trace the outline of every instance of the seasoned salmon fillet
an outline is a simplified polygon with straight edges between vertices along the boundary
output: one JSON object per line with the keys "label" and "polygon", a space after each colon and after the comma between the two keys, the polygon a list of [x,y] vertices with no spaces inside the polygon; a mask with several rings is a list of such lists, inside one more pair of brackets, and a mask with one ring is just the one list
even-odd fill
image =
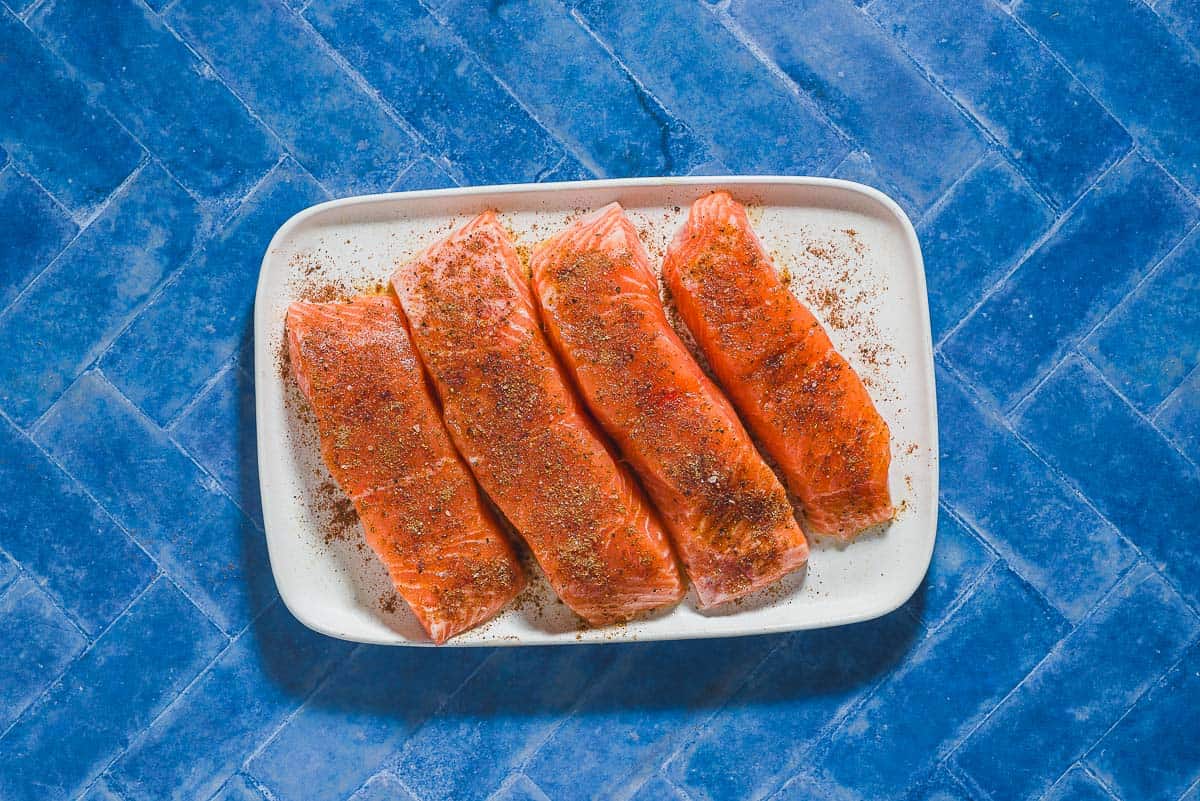
{"label": "seasoned salmon fillet", "polygon": [[809,549],[781,484],[761,458],[728,401],[702,371],[668,323],[648,258],[634,228],[615,202],[537,246],[532,257],[533,282],[549,338],[596,418],[640,477],[670,532],[703,607],[732,600],[770,583],[805,564]]}
{"label": "seasoned salmon fillet", "polygon": [[780,466],[793,493],[799,498],[812,531],[850,539],[867,527],[890,519],[894,515],[888,487],[890,431],[856,372],[834,348],[823,327],[787,287],[751,227],[744,208],[726,192],[715,192],[694,201],[687,221],[670,244],[663,266],[663,277],[689,330],[697,341],[718,380],[754,434]]}
{"label": "seasoned salmon fillet", "polygon": [[576,397],[540,330],[534,302],[515,245],[493,212],[486,212],[394,274],[392,282],[411,327],[416,347],[436,386],[450,434],[483,488],[529,545],[561,600],[592,625],[624,621],[643,611],[676,603],[686,591],[668,540],[657,518],[626,469],[619,465]]}
{"label": "seasoned salmon fillet", "polygon": [[485,506],[472,477],[452,445],[427,386],[396,300],[390,296],[365,296],[346,303],[293,303],[288,310],[286,324],[291,362],[301,388],[315,412],[323,458],[334,478],[351,499],[363,524],[367,543],[384,563],[396,589],[436,644],[495,616],[525,585],[525,576],[512,547]]}

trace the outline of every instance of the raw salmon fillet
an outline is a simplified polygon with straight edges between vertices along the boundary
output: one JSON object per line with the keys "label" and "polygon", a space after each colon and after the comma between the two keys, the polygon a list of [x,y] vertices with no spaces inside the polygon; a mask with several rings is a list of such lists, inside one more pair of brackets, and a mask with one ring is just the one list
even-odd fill
{"label": "raw salmon fillet", "polygon": [[759,455],[728,401],[704,374],[667,321],[646,252],[620,206],[615,203],[577,222],[536,248],[532,258],[533,282],[549,337],[597,419],[636,471],[667,526],[704,607],[735,599],[772,582],[805,564],[809,548],[781,484]]}
{"label": "raw salmon fillet", "polygon": [[523,588],[526,578],[513,550],[483,502],[475,482],[454,449],[427,386],[398,305],[392,296],[366,296],[347,303],[293,303],[288,310],[286,324],[291,359],[300,387],[315,411],[323,457],[335,480],[351,498],[364,527],[367,543],[384,563],[397,590],[436,644],[491,618]]}
{"label": "raw salmon fillet", "polygon": [[888,487],[890,433],[857,374],[835,350],[825,330],[783,282],[750,225],[744,208],[723,191],[700,198],[692,205],[687,222],[672,241],[664,261],[663,276],[684,321],[702,349],[716,377],[764,448],[779,464],[793,493],[801,500],[808,523],[815,532],[851,539],[865,528],[890,519],[894,515]]}
{"label": "raw salmon fillet", "polygon": [[595,625],[627,620],[639,612],[678,602],[685,591],[667,536],[630,475],[616,461],[578,401],[541,333],[532,296],[513,242],[493,212],[486,212],[397,272],[391,280],[411,325],[417,350],[433,378],[451,435],[483,488],[527,542],[559,597],[580,616]]}

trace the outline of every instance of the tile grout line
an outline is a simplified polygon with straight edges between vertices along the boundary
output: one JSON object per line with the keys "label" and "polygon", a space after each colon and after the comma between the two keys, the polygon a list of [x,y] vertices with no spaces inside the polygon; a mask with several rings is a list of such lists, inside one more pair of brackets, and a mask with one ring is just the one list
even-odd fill
{"label": "tile grout line", "polygon": [[195,393],[175,412],[158,426],[174,440],[174,432],[178,430],[184,420],[199,404],[201,399],[227,374],[232,371],[239,372],[237,363],[246,344],[243,336],[243,342],[230,354],[225,359],[209,377],[205,379]]}
{"label": "tile grout line", "polygon": [[[940,94],[983,136],[984,142],[1003,155],[1020,177],[1026,182],[1037,197],[1056,215],[1073,202],[1059,202],[1049,194],[1033,176],[1027,173],[1027,168],[1013,157],[1011,150],[991,128],[963,102],[959,100],[946,84],[929,69],[898,39],[886,30],[881,21],[870,12],[871,2],[859,7],[860,14],[871,24],[906,57],[915,70],[934,90]],[[1090,183],[1079,189],[1077,199],[1096,183],[1094,178]]]}
{"label": "tile grout line", "polygon": [[[991,545],[980,536],[976,535],[992,557],[991,561],[971,580],[965,584],[959,595],[935,625],[926,627],[919,619],[915,621],[922,633],[913,648],[919,647],[956,618],[959,612],[972,600],[987,577],[1001,569],[1005,569],[1046,608],[1069,624],[1068,620],[1034,587],[992,550]],[[858,698],[849,703],[843,713],[822,728],[817,738],[802,752],[802,756],[810,758],[829,743],[845,721],[870,703],[887,684],[891,676],[886,676],[878,679]],[[789,783],[805,774],[803,759],[800,768],[777,784],[762,797],[762,801],[768,801],[777,797]],[[929,764],[934,767],[944,763],[948,755],[932,759]],[[968,524],[962,523],[974,534],[976,529]],[[897,666],[897,670],[902,669],[902,664]]]}
{"label": "tile grout line", "polygon": [[416,0],[428,17],[458,45],[462,48],[469,58],[484,71],[543,132],[564,151],[564,155],[570,155],[594,174],[601,176],[606,175],[594,161],[589,153],[578,147],[578,143],[570,143],[544,122],[492,67],[440,16],[431,9],[427,0]]}
{"label": "tile grout line", "polygon": [[[584,33],[585,37],[590,38],[608,57],[617,73],[631,85],[640,105],[652,116],[656,117],[661,114],[663,120],[662,125],[669,140],[669,129],[671,124],[678,126],[698,145],[703,145],[703,152],[695,154],[696,157],[706,156],[709,161],[716,159],[712,151],[712,145],[693,128],[665,105],[624,62],[607,42],[602,40],[593,29],[581,22],[581,15],[576,15],[575,10],[556,0],[556,7],[564,12],[567,19]],[[664,157],[668,159],[671,165],[667,172],[674,168],[677,158],[670,150],[669,141],[664,142]],[[647,106],[653,106],[652,112]]]}
{"label": "tile grout line", "polygon": [[[194,685],[211,673],[217,663],[237,645],[243,638],[251,633],[252,627],[270,611],[284,602],[277,596],[267,604],[233,636],[229,637],[224,645],[195,677],[171,699],[169,703],[144,727],[132,738],[120,754],[108,763],[100,775],[112,776],[111,769],[118,760],[145,741],[159,721],[180,704]],[[334,660],[327,670],[316,683],[319,683],[329,676],[349,655],[340,660]],[[223,786],[242,770],[244,762],[240,762],[221,785]],[[302,700],[296,704],[297,708],[303,704]]]}
{"label": "tile grout line", "polygon": [[[201,670],[181,689],[175,694],[159,713],[135,734],[129,738],[126,746],[106,764],[97,775],[97,778],[107,776],[116,780],[123,794],[126,787],[110,772],[115,764],[127,754],[145,741],[158,721],[180,703],[182,699],[194,685],[204,677],[210,674],[214,666],[225,654],[229,652],[240,637],[240,633],[235,636],[226,635],[226,641]],[[268,604],[263,611],[270,608],[274,604]]]}
{"label": "tile grout line", "polygon": [[[256,181],[249,192],[228,209],[228,214],[219,222],[204,215],[207,226],[198,231],[197,241],[175,269],[169,272],[144,300],[130,314],[120,327],[109,339],[88,366],[99,369],[114,346],[137,321],[147,309],[154,305],[205,252],[208,246],[226,230],[258,189],[280,169],[287,156],[283,156]],[[162,425],[147,414],[147,418],[162,430]],[[179,182],[172,178],[180,186]]]}
{"label": "tile grout line", "polygon": [[424,12],[463,49],[486,74],[493,79],[527,116],[563,148],[564,154],[554,166],[544,171],[534,180],[540,183],[542,175],[551,173],[565,162],[568,156],[572,157],[596,177],[609,177],[607,171],[601,168],[581,142],[569,142],[573,137],[564,136],[557,126],[549,125],[538,117],[524,99],[497,73],[489,62],[485,60],[481,53],[466,40],[451,23],[449,18],[439,8],[435,9],[429,5],[428,0],[417,0]]}
{"label": "tile grout line", "polygon": [[1005,5],[995,0],[986,0],[1004,15],[1008,17],[1033,41],[1043,50],[1050,55],[1051,59],[1076,83],[1081,87],[1084,91],[1126,134],[1137,145],[1139,141],[1128,128],[1123,120],[1116,114],[1100,99],[1089,85],[1079,78],[1060,56],[1059,52],[1033,30],[1016,12],[1019,7],[1019,0],[1013,0],[1009,5]]}
{"label": "tile grout line", "polygon": [[579,696],[547,730],[537,743],[528,748],[527,752],[516,766],[515,770],[528,777],[527,770],[532,761],[537,755],[565,726],[573,718],[592,692],[596,692],[595,687],[602,683],[607,676],[614,671],[616,663],[622,658],[618,656],[604,669],[596,680],[592,682],[591,688],[580,693]]}
{"label": "tile grout line", "polygon": [[940,350],[965,324],[1040,248],[1053,238],[1069,220],[1073,218],[1075,212],[1082,203],[1115,169],[1137,153],[1136,147],[1131,147],[1116,158],[1101,172],[1097,178],[1075,201],[1058,213],[1051,225],[1021,254],[1014,261],[1012,267],[994,281],[981,295],[971,308],[964,313],[953,326],[949,327],[934,344],[934,350]]}
{"label": "tile grout line", "polygon": [[1089,758],[1106,738],[1125,720],[1129,717],[1145,698],[1165,683],[1171,673],[1181,666],[1190,657],[1190,652],[1200,640],[1199,638],[1185,647],[1178,658],[1166,666],[1165,670],[1142,692],[1138,694],[1134,700],[1095,741],[1077,758],[1077,762],[1085,769],[1107,790],[1115,796],[1117,795],[1091,768],[1088,762]]}
{"label": "tile grout line", "polygon": [[1077,763],[1080,770],[1086,774],[1102,788],[1108,796],[1110,801],[1120,801],[1118,796],[1107,781],[1103,780],[1082,758]]}
{"label": "tile grout line", "polygon": [[[981,155],[961,174],[951,182],[941,194],[928,206],[917,220],[912,222],[913,228],[918,229],[937,215],[948,205],[951,197],[958,187],[974,176],[994,155],[1004,159],[1003,153],[987,146]],[[1041,202],[1041,198],[1035,192],[1035,197]]]}
{"label": "tile grout line", "polygon": [[31,711],[36,709],[47,695],[59,684],[67,671],[81,659],[85,657],[116,623],[124,618],[132,606],[136,603],[161,579],[166,579],[166,574],[161,572],[148,582],[146,586],[140,589],[124,608],[119,612],[71,662],[67,664],[35,699],[28,704],[19,716],[0,733],[0,743],[4,742],[8,735]]}
{"label": "tile grout line", "polygon": [[704,145],[703,155],[718,162],[724,167],[724,159],[716,153],[717,143],[711,136],[705,136],[681,118],[673,108],[667,106],[624,61],[608,41],[601,37],[576,7],[568,7],[567,12],[568,17],[605,52],[608,57],[631,82],[639,94],[646,98],[662,111],[664,115],[690,132],[698,144]]}
{"label": "tile grout line", "polygon": [[849,135],[845,130],[830,117],[825,108],[821,105],[768,56],[759,44],[728,12],[725,8],[718,6],[709,6],[708,10],[723,28],[780,84],[823,123],[830,128],[847,148],[847,152],[842,158],[858,148],[857,140]]}
{"label": "tile grout line", "polygon": [[[216,487],[215,492],[225,497],[238,510],[242,517],[255,530],[263,534],[263,530],[258,524],[241,506],[230,494],[223,484],[216,476],[197,460],[191,452],[175,441],[170,432],[158,424],[144,411],[121,391],[103,371],[101,367],[97,366],[92,370],[103,378],[113,389],[125,404],[129,406],[135,413],[143,418],[163,434],[167,441],[199,471],[203,477],[210,479]],[[214,491],[212,487],[204,486],[210,492]]]}
{"label": "tile grout line", "polygon": [[[1192,460],[1168,437],[1155,426],[1152,420],[1138,409],[1125,395],[1121,390],[1111,383],[1103,373],[1086,354],[1076,352],[1077,358],[1085,364],[1085,368],[1093,372],[1100,381],[1111,390],[1126,407],[1130,411],[1160,437],[1168,446],[1172,450],[1190,464]],[[1200,468],[1195,471],[1200,476]]]}
{"label": "tile grout line", "polygon": [[[181,594],[225,637],[231,636],[221,625],[174,580],[174,576],[164,568],[158,558],[126,527],[110,512],[106,505],[101,503],[90,490],[49,451],[35,439],[36,432],[32,426],[28,432],[23,432],[32,444],[82,492],[96,507],[100,509],[118,530],[122,531],[131,542],[138,547],[151,562],[160,574],[171,579]],[[140,410],[119,392],[98,369],[90,369],[85,371],[64,390],[64,395],[84,376],[96,372],[136,414],[150,420]],[[49,409],[38,421],[39,425],[44,421]],[[57,405],[57,400],[50,409]]]}
{"label": "tile grout line", "polygon": [[[7,315],[17,304],[23,300],[33,286],[45,274],[72,248],[85,232],[91,229],[91,221],[85,226],[79,226],[75,234],[49,262],[37,274],[32,277],[10,302],[0,309],[0,317]],[[147,155],[139,164],[109,195],[103,202],[99,212],[92,217],[92,222],[115,201],[118,195],[122,195],[143,171],[151,161]]]}
{"label": "tile grout line", "polygon": [[[88,225],[92,216],[79,214],[73,211],[53,193],[49,191],[41,181],[27,169],[22,169],[15,160],[11,160],[0,170],[0,174],[10,172],[29,181],[48,197],[53,205],[77,228],[77,232]],[[113,189],[101,202],[107,201],[117,189]],[[121,183],[125,183],[123,178]]]}
{"label": "tile grout line", "polygon": [[[24,27],[45,52],[65,70],[65,78],[74,88],[78,89],[89,109],[93,109],[108,119],[136,145],[142,150],[138,165],[148,157],[153,157],[154,153],[98,97],[92,97],[84,88],[87,82],[78,74],[78,70],[55,50],[49,46],[41,36],[30,26],[29,21],[50,0],[35,0],[34,4],[18,17]],[[87,220],[88,225],[96,217],[94,212]],[[107,205],[107,197],[102,203]],[[115,190],[108,194],[110,198]]]}
{"label": "tile grout line", "polygon": [[[229,636],[218,625],[217,630],[225,637],[225,641],[218,650],[186,685],[176,693],[148,724],[138,731],[93,777],[92,783],[105,776],[112,778],[111,768],[135,746],[144,741],[149,734],[149,730],[171,709],[181,702],[180,700],[196,683],[209,674],[216,662],[228,651],[241,635]],[[184,591],[165,573],[164,578],[172,583],[182,595]],[[122,796],[126,795],[124,786],[120,786]],[[272,605],[268,604],[259,614],[259,616]],[[250,624],[243,631],[248,630]]]}
{"label": "tile grout line", "polygon": [[1200,786],[1200,776],[1198,776],[1196,780],[1190,784],[1176,800],[1177,801],[1183,801],[1184,798],[1187,798],[1192,791],[1197,790]]}
{"label": "tile grout line", "polygon": [[670,781],[667,770],[683,752],[708,731],[716,717],[727,709],[734,698],[751,683],[770,660],[780,651],[795,640],[795,631],[779,638],[776,644],[768,649],[761,658],[748,668],[743,676],[734,684],[721,702],[713,706],[703,719],[697,722],[681,736],[679,741],[669,753],[662,757],[658,766],[658,772],[673,786],[677,786],[675,782]]}
{"label": "tile grout line", "polygon": [[[956,755],[970,739],[994,717],[999,709],[1004,706],[1008,699],[1016,695],[1035,673],[1052,658],[1058,655],[1066,642],[1080,629],[1097,614],[1099,609],[1116,593],[1118,587],[1124,583],[1138,566],[1136,561],[1123,575],[1114,582],[1078,622],[1068,627],[1069,629],[1026,674],[1011,690],[1007,693],[967,732],[951,747],[947,749],[940,762],[953,764],[961,771],[961,766],[957,765]],[[964,775],[970,778],[969,774],[963,771]]]}
{"label": "tile grout line", "polygon": [[[34,449],[56,469],[63,474],[74,488],[78,489],[99,512],[137,548],[147,557],[157,572],[147,583],[146,587],[153,584],[158,575],[167,575],[158,562],[136,538],[109,513],[108,509],[97,500],[90,490],[64,468],[62,464],[27,431],[21,428],[0,408],[0,416],[34,447]],[[100,638],[123,613],[128,607],[128,603],[116,616],[99,630],[94,637],[89,636],[89,642]],[[21,563],[14,559],[12,561],[20,567],[24,573],[29,573]],[[142,587],[135,595],[135,600],[146,588]],[[35,579],[35,583],[45,591],[46,587]]]}
{"label": "tile grout line", "polygon": [[[1075,337],[1073,342],[1064,352],[1028,390],[1019,397],[1000,409],[1002,415],[1008,418],[1016,415],[1019,408],[1038,391],[1048,378],[1055,371],[1074,354],[1085,357],[1084,348],[1093,335],[1101,328],[1120,310],[1126,307],[1133,295],[1164,269],[1164,265],[1179,251],[1194,233],[1200,230],[1200,214],[1197,219],[1164,254],[1147,268],[1145,272],[1099,320],[1086,331]],[[1157,431],[1153,423],[1147,420],[1148,424]]]}
{"label": "tile grout line", "polygon": [[303,9],[290,9],[298,24],[310,33],[318,50],[326,55],[349,79],[352,84],[376,103],[384,115],[390,119],[404,132],[410,137],[414,150],[412,161],[402,169],[408,169],[423,156],[445,156],[444,151],[438,149],[433,141],[428,138],[414,125],[407,120],[355,66],[351,64],[341,52],[330,43],[308,18],[305,13],[310,4],[305,1]]}
{"label": "tile grout line", "polygon": [[341,667],[356,657],[366,646],[362,643],[356,643],[349,650],[343,659],[326,675],[316,682],[311,690],[280,722],[276,727],[261,740],[255,748],[250,751],[239,764],[238,771],[244,773],[255,780],[256,784],[263,784],[252,772],[249,764],[256,758],[301,711],[305,709],[313,697],[319,692],[331,681],[337,667]]}
{"label": "tile grout line", "polygon": [[[204,71],[209,72],[219,85],[227,91],[252,120],[258,124],[278,148],[279,155],[274,166],[267,169],[268,173],[278,166],[283,156],[290,156],[299,163],[298,158],[293,154],[280,134],[259,115],[234,88],[215,66],[194,47],[191,41],[182,36],[173,26],[167,18],[166,13],[157,15],[146,0],[133,0],[141,5],[152,18],[156,19],[168,33],[198,61]],[[240,205],[240,201],[233,204]]]}
{"label": "tile grout line", "polygon": [[[943,359],[943,367],[948,370],[963,387],[972,399],[972,404],[978,412],[989,418],[1005,433],[1012,437],[1030,453],[1038,463],[1045,467],[1056,480],[1058,484],[1064,488],[1103,522],[1113,529],[1119,540],[1135,554],[1134,564],[1139,560],[1151,565],[1151,561],[1138,546],[1105,514],[1095,504],[1076,484],[1073,478],[1047,460],[1038,449],[1005,418],[981,397],[975,387],[969,383],[953,364]],[[1026,580],[1015,567],[1008,565],[1012,571]],[[1121,573],[1114,581],[1114,584],[1120,580]]]}
{"label": "tile grout line", "polygon": [[[1130,130],[1123,120],[1106,105],[1088,83],[1079,78],[1056,49],[1050,46],[1034,29],[1018,16],[1016,12],[1020,5],[1019,0],[1015,1],[1011,7],[1006,7],[993,0],[988,0],[1012,20],[1035,42],[1044,49],[1059,66],[1085,91],[1087,95],[1117,123],[1135,145],[1144,150],[1148,150]],[[1194,203],[1200,203],[1196,195],[1183,186],[1177,177],[1155,160],[1155,162],[1171,180],[1177,184]],[[1162,25],[1168,34],[1178,38],[1168,25]]]}
{"label": "tile grout line", "polygon": [[[447,694],[444,700],[418,723],[408,734],[404,740],[396,744],[391,753],[384,758],[379,772],[384,770],[394,772],[401,765],[413,738],[422,732],[432,720],[439,716],[441,712],[447,709],[472,681],[492,660],[501,658],[501,654],[506,653],[505,649],[495,648],[477,664],[454,690]],[[368,782],[368,778],[355,792]]]}

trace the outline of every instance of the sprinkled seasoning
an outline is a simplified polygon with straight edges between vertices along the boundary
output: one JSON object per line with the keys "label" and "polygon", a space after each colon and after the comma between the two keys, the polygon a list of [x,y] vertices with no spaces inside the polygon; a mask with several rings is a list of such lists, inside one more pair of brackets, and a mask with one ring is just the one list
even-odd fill
{"label": "sprinkled seasoning", "polygon": [[560,595],[592,622],[612,622],[677,599],[683,590],[664,539],[655,544],[645,510],[583,413],[542,335],[520,255],[497,225],[483,219],[397,272],[396,289],[412,324],[415,341],[440,393],[448,427],[484,489],[528,542]]}
{"label": "sprinkled seasoning", "polygon": [[705,598],[733,597],[779,574],[782,553],[795,548],[801,555],[807,550],[783,488],[754,450],[735,415],[697,367],[667,322],[658,284],[644,262],[637,230],[612,206],[581,228],[569,230],[553,243],[546,256],[535,256],[535,280],[547,311],[548,328],[598,419],[641,475]]}

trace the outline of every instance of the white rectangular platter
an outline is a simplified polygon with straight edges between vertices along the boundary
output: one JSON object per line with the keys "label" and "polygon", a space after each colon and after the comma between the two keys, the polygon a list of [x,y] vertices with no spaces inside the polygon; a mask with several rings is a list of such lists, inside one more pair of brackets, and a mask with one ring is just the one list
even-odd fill
{"label": "white rectangular platter", "polygon": [[748,205],[758,234],[799,295],[826,326],[836,346],[862,376],[892,432],[891,490],[899,510],[894,522],[846,546],[816,538],[807,569],[755,595],[716,610],[698,611],[694,591],[675,609],[622,625],[590,630],[557,600],[530,559],[531,587],[495,620],[451,640],[447,645],[524,645],[738,636],[841,625],[882,616],[910,598],[927,570],[935,539],[938,494],[936,409],[930,328],[922,258],[913,227],[897,205],[877,190],[841,180],[793,177],[730,177],[614,180],[440,190],[349,198],[318,205],[293,216],[275,235],[264,258],[257,290],[254,322],[257,432],[262,504],[272,570],[282,599],[301,623],[342,640],[418,646],[429,642],[401,600],[395,598],[384,570],[367,547],[353,512],[321,463],[314,422],[282,357],[285,310],[298,299],[331,299],[379,289],[395,269],[484,209],[495,208],[523,246],[530,246],[579,215],[615,200],[623,204],[656,263],[696,197],[721,187]]}

